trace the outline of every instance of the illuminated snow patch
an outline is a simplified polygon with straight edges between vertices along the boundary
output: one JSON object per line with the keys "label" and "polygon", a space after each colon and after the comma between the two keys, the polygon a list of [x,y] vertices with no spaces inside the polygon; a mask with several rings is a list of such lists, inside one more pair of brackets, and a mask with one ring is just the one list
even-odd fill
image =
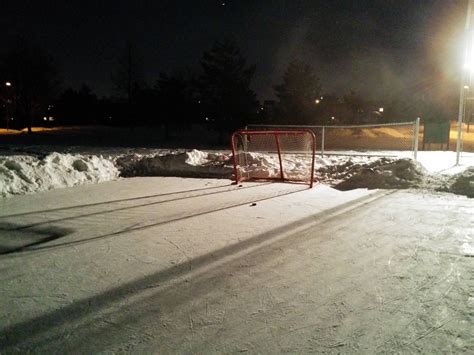
{"label": "illuminated snow patch", "polygon": [[103,156],[52,153],[44,157],[25,155],[0,156],[0,196],[5,197],[11,195],[30,193],[48,190],[55,188],[67,187],[89,183],[96,183],[113,180],[119,176],[119,172],[112,161],[102,157]]}

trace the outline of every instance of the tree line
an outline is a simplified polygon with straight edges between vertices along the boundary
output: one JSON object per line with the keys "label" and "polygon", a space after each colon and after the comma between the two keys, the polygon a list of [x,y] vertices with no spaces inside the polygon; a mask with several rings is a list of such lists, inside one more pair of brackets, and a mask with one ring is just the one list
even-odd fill
{"label": "tree line", "polygon": [[164,127],[166,136],[191,124],[207,125],[217,130],[223,138],[231,131],[250,123],[303,125],[356,124],[402,120],[411,120],[424,113],[422,105],[409,105],[403,99],[385,103],[370,102],[352,91],[340,97],[324,93],[315,68],[310,64],[296,60],[288,63],[280,83],[273,86],[276,100],[258,101],[256,93],[251,89],[256,69],[255,65],[249,65],[235,42],[230,40],[218,41],[208,50],[203,53],[200,62],[200,70],[196,72],[161,73],[152,85],[146,83],[137,50],[130,44],[122,56],[114,73],[115,96],[98,98],[87,84],[78,89],[67,88],[61,91],[58,71],[53,59],[45,51],[23,39],[19,39],[0,58],[1,95],[3,126],[18,128],[28,127],[29,133],[33,125],[91,125],[96,124],[119,125],[133,127],[143,125]]}

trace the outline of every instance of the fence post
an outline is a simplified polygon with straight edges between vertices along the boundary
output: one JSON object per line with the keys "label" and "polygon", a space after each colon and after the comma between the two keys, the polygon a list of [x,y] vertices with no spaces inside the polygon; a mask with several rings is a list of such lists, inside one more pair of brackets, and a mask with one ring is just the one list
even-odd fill
{"label": "fence post", "polygon": [[[246,154],[248,151],[248,147],[247,136],[246,134],[242,136],[243,138],[243,148],[245,155],[245,159],[247,158],[247,154]],[[246,132],[249,129],[247,124],[244,129]]]}
{"label": "fence post", "polygon": [[322,126],[321,144],[321,156],[323,159],[324,155],[325,141],[325,126]]}
{"label": "fence post", "polygon": [[419,141],[420,120],[420,118],[418,116],[415,122],[414,143],[413,141],[414,159],[414,161],[417,161],[417,157]]}

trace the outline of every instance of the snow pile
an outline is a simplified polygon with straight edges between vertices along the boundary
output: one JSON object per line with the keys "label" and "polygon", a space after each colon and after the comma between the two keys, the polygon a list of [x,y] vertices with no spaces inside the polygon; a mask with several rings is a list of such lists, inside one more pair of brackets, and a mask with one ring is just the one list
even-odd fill
{"label": "snow pile", "polygon": [[[395,161],[395,159],[389,160],[384,158],[367,156],[361,157],[333,156],[323,158],[319,156],[315,158],[315,180],[330,185],[335,185],[345,180],[350,177],[359,169],[366,167],[371,167],[375,164],[380,165],[380,161],[384,162],[389,161]],[[248,165],[240,167],[242,175],[249,173],[254,177],[263,178],[280,176],[280,166],[277,154],[252,153],[248,153],[241,159]],[[297,178],[306,178],[311,168],[311,160],[307,155],[297,154],[285,154],[282,161],[286,177]]]}
{"label": "snow pile", "polygon": [[317,181],[332,185],[336,185],[349,178],[350,178],[364,168],[371,169],[376,166],[396,161],[396,159],[392,159],[366,156],[362,157],[355,157],[333,156],[323,158],[317,157],[315,164],[315,176]]}
{"label": "snow pile", "polygon": [[[246,164],[239,166],[240,174],[245,177],[248,174],[256,178],[261,178],[261,179],[279,176],[280,170],[278,156],[275,154],[253,153],[247,153],[241,157],[241,161],[246,162]],[[297,159],[285,159],[283,164],[285,167],[285,171],[287,175],[291,174],[294,169],[294,163]]]}
{"label": "snow pile", "polygon": [[[315,178],[318,182],[336,186],[339,190],[348,190],[358,188],[367,188],[371,189],[380,188],[403,188],[420,187],[425,183],[427,173],[421,165],[409,159],[394,159],[370,157],[317,157],[315,164],[316,168]],[[188,152],[162,155],[144,156],[136,154],[125,155],[115,160],[122,177],[145,176],[169,176],[219,178],[232,178],[233,170],[231,156],[223,153],[210,153],[195,150]],[[275,154],[247,153],[245,157],[246,165],[240,167],[243,176],[249,171],[253,177],[262,178],[279,176],[280,167],[278,158]],[[286,155],[283,162],[286,176],[293,176],[309,171],[311,160],[303,159],[297,155]]]}
{"label": "snow pile", "polygon": [[[119,177],[150,176],[165,176],[233,179],[233,166],[232,157],[229,152],[207,152],[196,150],[186,152],[182,150],[154,150],[141,148],[132,150],[108,152],[111,156],[106,158],[93,152],[89,155],[69,152],[61,153],[49,153],[30,151],[23,151],[24,155],[12,150],[0,156],[0,196],[5,197],[10,195],[30,193],[47,190],[54,188],[72,186],[87,183],[95,183],[113,180]],[[429,173],[422,165],[407,158],[391,158],[368,156],[317,156],[315,163],[315,181],[342,190],[349,190],[358,188],[379,189],[395,189],[418,188],[449,192],[474,197],[474,166],[456,175]],[[247,167],[241,166],[242,173],[251,172],[252,176],[263,178],[279,176],[280,167],[278,157],[274,154],[249,153],[245,156]],[[286,177],[294,177],[307,174],[310,170],[311,160],[298,154],[286,154],[283,162]]]}
{"label": "snow pile", "polygon": [[188,152],[173,154],[146,156],[135,154],[122,156],[116,159],[116,164],[122,177],[143,176],[172,176],[189,177],[212,178],[230,178],[232,173],[232,163],[229,155],[222,153],[209,153],[197,150],[193,150]]}
{"label": "snow pile", "polygon": [[420,164],[409,159],[392,160],[383,158],[364,166],[358,166],[353,174],[345,180],[334,187],[340,190],[349,190],[358,188],[379,189],[395,189],[418,188],[422,187],[426,182],[427,172]]}
{"label": "snow pile", "polygon": [[20,194],[43,191],[61,187],[68,187],[88,183],[95,183],[112,180],[118,178],[119,172],[111,160],[106,159],[101,156],[91,155],[89,156],[54,153],[45,156],[21,155],[0,156],[0,196],[4,197],[15,194]]}
{"label": "snow pile", "polygon": [[437,190],[442,191],[450,192],[461,195],[464,195],[471,198],[474,198],[474,167],[469,167],[464,171],[451,177],[452,178],[448,179],[446,185]]}

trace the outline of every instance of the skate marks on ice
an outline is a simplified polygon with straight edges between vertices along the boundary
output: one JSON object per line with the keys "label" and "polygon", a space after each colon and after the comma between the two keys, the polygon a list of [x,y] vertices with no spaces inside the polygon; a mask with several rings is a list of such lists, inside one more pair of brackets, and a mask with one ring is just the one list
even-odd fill
{"label": "skate marks on ice", "polygon": [[459,247],[472,229],[473,207],[469,199],[440,194],[430,194],[408,191],[368,198],[319,216],[268,232],[137,279],[5,328],[0,339],[0,346],[6,350],[51,352],[60,350],[64,352],[191,352],[198,353],[221,352],[338,352],[355,353],[397,352],[454,353],[467,352],[474,344],[471,336],[472,302],[472,259],[459,254]]}
{"label": "skate marks on ice", "polygon": [[[0,218],[4,218],[24,216],[28,215],[37,214],[49,213],[53,212],[69,210],[81,209],[98,206],[108,205],[116,203],[129,202],[140,200],[145,200],[149,199],[175,195],[179,196],[184,194],[184,198],[195,196],[194,195],[195,192],[199,192],[207,190],[216,190],[220,189],[233,190],[232,184],[226,184],[224,185],[214,186],[190,189],[181,191],[176,191],[142,196],[125,198],[85,204],[81,205],[77,205],[50,209],[44,210],[35,210],[31,211],[7,215],[0,216]],[[185,195],[191,193],[194,194],[193,195]],[[245,186],[248,188],[253,186]]]}
{"label": "skate marks on ice", "polygon": [[[295,230],[308,228],[310,224],[320,223],[324,220],[329,219],[354,207],[385,195],[387,192],[373,194],[333,209],[275,229],[208,253],[183,262],[171,267],[110,289],[94,296],[79,300],[58,309],[22,322],[14,324],[4,329],[0,338],[0,346],[4,349],[34,349],[48,351],[59,347],[64,347],[67,339],[67,344],[72,344],[70,350],[83,346],[96,350],[104,347],[106,342],[110,347],[115,343],[104,339],[102,334],[94,341],[95,335],[90,337],[87,343],[83,342],[85,334],[106,329],[110,326],[117,330],[132,330],[126,323],[114,321],[115,317],[122,313],[132,316],[126,309],[138,307],[141,299],[146,298],[157,291],[166,290],[164,301],[174,303],[171,299],[167,298],[173,284],[182,285],[187,284],[199,275],[205,278],[208,270],[221,270],[220,264],[224,264],[230,259],[239,260],[242,255],[250,254],[253,249],[265,249],[265,245],[270,245],[279,238],[291,237]],[[162,309],[161,300],[156,300],[146,314],[160,314]],[[178,302],[172,307],[178,307],[180,303]],[[79,338],[83,340],[75,344]],[[107,337],[110,341],[114,337]]]}
{"label": "skate marks on ice", "polygon": [[[273,189],[270,183],[258,183],[252,185],[228,188],[224,190],[195,193],[177,197],[144,202],[140,198],[137,202],[137,198],[108,202],[97,203],[45,211],[33,212],[2,217],[0,219],[10,221],[16,219],[23,220],[23,216],[29,215],[29,220],[40,220],[37,222],[22,224],[5,223],[6,228],[4,230],[17,235],[25,235],[34,234],[38,230],[67,230],[67,233],[62,233],[60,237],[70,234],[77,229],[82,229],[77,224],[87,225],[89,220],[93,224],[98,217],[110,219],[119,218],[123,219],[124,215],[133,214],[134,224],[129,223],[115,231],[87,237],[71,237],[72,240],[44,245],[47,242],[58,239],[54,233],[51,238],[43,238],[41,243],[32,243],[17,249],[16,251],[37,251],[72,246],[123,235],[133,232],[147,229],[207,215],[241,206],[250,205],[276,198],[290,195],[307,190],[307,186],[291,185],[283,189]],[[178,213],[167,214],[162,212],[158,214],[156,208],[164,208],[161,206],[178,202],[183,202],[188,205],[203,206],[203,207],[187,209],[191,212],[185,213],[182,208]],[[241,198],[234,196],[222,199],[217,203],[208,199],[214,195],[239,191],[253,188],[260,188],[258,192],[248,197]],[[62,229],[53,225],[54,223],[68,226],[68,229]],[[138,214],[142,215],[142,221],[136,222]],[[146,218],[149,214],[155,214],[152,219]],[[176,211],[176,208],[170,207],[170,211]],[[172,195],[180,195],[182,192],[177,192]],[[203,199],[207,199],[207,203],[202,203]],[[156,195],[161,197],[169,194]],[[266,186],[268,191],[262,191]],[[143,199],[154,198],[148,196]]]}
{"label": "skate marks on ice", "polygon": [[[469,259],[456,252],[465,234],[471,230],[473,218],[462,218],[464,212],[473,212],[469,199],[454,197],[448,200],[440,196],[398,192],[333,217],[311,228],[281,239],[187,279],[170,287],[157,287],[133,306],[123,308],[123,317],[111,318],[114,323],[127,325],[136,336],[121,342],[127,331],[122,332],[105,348],[117,351],[203,352],[235,352],[302,353],[311,352],[380,353],[388,352],[455,353],[468,352],[474,344],[471,334],[472,318],[472,266]],[[162,306],[154,315],[147,316],[148,305],[158,303]],[[112,326],[92,334],[99,338],[109,333]],[[140,338],[138,329],[148,335]]]}

